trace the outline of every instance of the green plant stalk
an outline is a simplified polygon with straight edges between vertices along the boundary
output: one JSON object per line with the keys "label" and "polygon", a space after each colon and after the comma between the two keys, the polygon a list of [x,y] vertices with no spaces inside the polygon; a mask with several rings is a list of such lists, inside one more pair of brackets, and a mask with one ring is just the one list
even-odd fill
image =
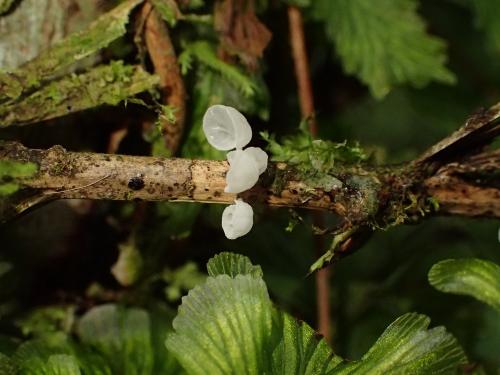
{"label": "green plant stalk", "polygon": [[359,226],[354,226],[345,230],[334,236],[331,245],[327,251],[311,265],[309,271],[309,275],[318,270],[324,267],[330,263],[336,254],[336,250],[340,247],[342,243],[348,239],[358,230]]}

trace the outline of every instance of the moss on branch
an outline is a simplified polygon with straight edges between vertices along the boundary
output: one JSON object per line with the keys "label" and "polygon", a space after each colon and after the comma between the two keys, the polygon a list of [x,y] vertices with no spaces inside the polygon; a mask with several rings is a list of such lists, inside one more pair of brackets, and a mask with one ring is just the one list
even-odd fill
{"label": "moss on branch", "polygon": [[105,104],[114,105],[145,90],[151,89],[159,82],[159,78],[146,72],[139,66],[124,65],[121,61],[117,61],[107,65],[100,66],[82,74],[73,74],[52,82],[28,96],[13,103],[0,104],[0,128],[15,125],[33,123],[61,116]]}
{"label": "moss on branch", "polygon": [[0,102],[16,100],[29,90],[39,87],[41,83],[50,79],[76,62],[105,47],[125,33],[129,14],[134,7],[144,0],[127,0],[109,12],[103,15],[90,25],[88,29],[71,35],[20,68],[10,73],[0,73]]}
{"label": "moss on branch", "polygon": [[[440,214],[456,213],[461,215],[500,217],[500,192],[497,181],[490,185],[468,191],[469,196],[460,202],[452,193],[461,186],[435,185],[446,175],[456,175],[459,170],[470,168],[472,162],[477,170],[479,160],[489,160],[488,169],[500,170],[499,153],[489,153],[458,164],[450,164],[440,169],[436,175],[426,176],[411,168],[391,167],[364,170],[362,166],[355,166],[350,172],[347,168],[335,176],[344,186],[340,189],[334,185],[330,189],[300,179],[300,172],[293,167],[284,163],[271,163],[256,186],[240,195],[245,201],[274,206],[295,207],[326,210],[337,214],[352,225],[361,225],[379,228],[408,221],[416,217],[420,219],[432,211],[435,204],[430,198],[440,201]],[[3,205],[4,220],[23,211],[37,203],[52,199],[65,198],[123,200],[174,201],[231,204],[237,195],[223,192],[228,165],[225,161],[165,158],[68,152],[59,146],[46,150],[28,149],[17,143],[5,143],[0,145],[0,161],[32,162],[37,165],[39,171],[35,177],[22,182],[26,188]]]}

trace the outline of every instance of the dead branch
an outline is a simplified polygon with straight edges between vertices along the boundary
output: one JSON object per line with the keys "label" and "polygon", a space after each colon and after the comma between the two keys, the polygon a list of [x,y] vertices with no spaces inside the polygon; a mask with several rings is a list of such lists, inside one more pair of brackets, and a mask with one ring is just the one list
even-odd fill
{"label": "dead branch", "polygon": [[[440,208],[436,214],[450,215],[500,217],[500,152],[492,151],[446,164],[429,176],[423,175],[421,170],[403,167],[365,168],[358,166],[343,168],[334,176],[344,183],[342,188],[334,187],[328,190],[313,180],[307,180],[292,166],[282,163],[271,163],[255,187],[241,195],[245,201],[273,206],[298,207],[309,209],[320,209],[335,213],[353,224],[384,223],[414,215],[423,216],[428,198],[433,198],[439,202]],[[233,202],[237,195],[224,192],[226,174],[228,167],[227,161],[181,159],[69,152],[58,145],[47,150],[30,149],[14,142],[0,143],[0,160],[11,160],[37,163],[39,171],[35,177],[19,181],[25,188],[2,203],[2,221],[15,216],[38,203],[54,199],[72,198],[106,200],[182,201],[229,204]]]}

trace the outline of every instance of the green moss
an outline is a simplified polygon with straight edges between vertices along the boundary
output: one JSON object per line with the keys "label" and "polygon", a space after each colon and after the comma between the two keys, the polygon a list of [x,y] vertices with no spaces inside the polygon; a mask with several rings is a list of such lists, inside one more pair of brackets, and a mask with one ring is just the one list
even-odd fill
{"label": "green moss", "polygon": [[126,65],[119,60],[106,65],[100,66],[80,75],[71,75],[50,83],[26,97],[16,102],[0,105],[0,128],[15,124],[24,124],[41,121],[65,115],[74,112],[83,110],[104,104],[115,105],[143,91],[153,88],[158,82],[158,77],[151,75],[138,66]]}
{"label": "green moss", "polygon": [[0,197],[4,197],[12,194],[18,191],[22,186],[22,181],[33,176],[37,173],[38,167],[35,163],[27,162],[29,163],[24,163],[8,160],[0,160]]}
{"label": "green moss", "polygon": [[42,82],[51,79],[59,72],[88,56],[105,47],[125,33],[130,11],[144,0],[129,0],[124,2],[92,23],[87,30],[72,34],[19,69],[11,73],[0,74],[0,101],[11,100],[16,100],[29,89],[38,87]]}
{"label": "green moss", "polygon": [[283,138],[280,142],[277,142],[274,136],[266,132],[261,132],[261,136],[269,143],[267,148],[271,154],[271,160],[287,162],[289,164],[295,165],[298,169],[306,173],[312,171],[325,174],[326,173],[336,172],[336,168],[340,165],[356,165],[368,159],[367,156],[357,143],[349,144],[345,141],[340,143],[322,140],[314,140],[307,129],[307,121],[303,121],[301,124],[297,133]]}
{"label": "green moss", "polygon": [[20,185],[16,183],[3,183],[1,184],[0,185],[0,197],[2,197],[10,195],[18,191],[20,187]]}
{"label": "green moss", "polygon": [[7,160],[0,160],[0,179],[11,178],[24,178],[31,177],[38,171],[38,166],[34,163],[29,162],[27,163],[23,163],[15,161]]}
{"label": "green moss", "polygon": [[180,14],[180,12],[176,5],[175,1],[167,0],[151,0],[154,6],[163,19],[170,27],[174,27],[177,22],[177,18]]}

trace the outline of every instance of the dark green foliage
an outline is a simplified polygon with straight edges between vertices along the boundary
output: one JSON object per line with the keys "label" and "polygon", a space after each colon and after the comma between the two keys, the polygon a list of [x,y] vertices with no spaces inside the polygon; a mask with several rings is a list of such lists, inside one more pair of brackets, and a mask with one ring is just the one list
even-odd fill
{"label": "dark green foliage", "polygon": [[429,272],[429,282],[437,289],[443,292],[457,294],[469,295],[492,306],[500,312],[500,266],[492,262],[473,258],[471,259],[450,259],[442,261],[434,265]]}
{"label": "dark green foliage", "polygon": [[[305,277],[318,252],[325,254],[317,268],[336,254],[327,241],[318,250],[310,214],[270,208],[254,203],[254,227],[248,235],[235,241],[225,240],[220,225],[222,206],[171,202],[69,202],[50,204],[0,228],[0,354],[0,374],[205,374],[234,373],[275,374],[455,374],[465,362],[478,373],[495,374],[499,370],[500,324],[497,311],[470,298],[451,294],[465,294],[498,308],[498,221],[441,218],[375,233],[357,252],[335,264],[330,283],[332,346],[315,333],[317,315],[314,277]],[[180,156],[191,158],[224,159],[226,155],[207,144],[201,126],[203,114],[213,104],[231,105],[245,114],[253,128],[252,146],[268,147],[273,160],[294,164],[306,182],[329,189],[348,183],[333,176],[344,168],[408,161],[460,126],[468,115],[500,98],[498,0],[312,0],[254,1],[257,16],[273,33],[272,41],[253,71],[222,53],[218,39],[252,34],[251,17],[231,19],[232,25],[244,26],[219,35],[213,26],[214,1],[153,0],[153,4],[165,21],[182,69],[186,90],[186,121]],[[121,130],[125,137],[115,152],[170,157],[157,122],[175,117],[175,111],[154,88],[158,80],[141,43],[138,18],[141,0],[109,2],[93,11],[104,14],[84,31],[48,48],[37,59],[0,76],[0,139],[18,140],[35,149],[61,144],[71,150],[105,152]],[[307,119],[300,119],[286,11],[288,4],[302,8],[316,107],[315,115],[321,139],[313,140],[307,129]],[[0,163],[0,196],[24,194],[23,181],[38,173],[35,163]],[[339,218],[324,214],[324,228],[313,227],[315,232],[339,226]],[[0,1],[0,15],[7,18],[17,6],[8,0]],[[291,217],[296,224],[292,231],[286,232]],[[22,129],[11,125],[32,122]],[[374,183],[370,178],[352,183]],[[367,198],[367,214],[373,208]]]}
{"label": "dark green foliage", "polygon": [[500,26],[498,22],[498,17],[500,17],[500,3],[495,1],[487,0],[471,0],[467,3],[473,8],[476,13],[476,25],[484,31],[487,37],[489,45],[496,53],[500,53]]}
{"label": "dark green foliage", "polygon": [[313,2],[313,15],[325,23],[328,36],[335,44],[336,50],[342,60],[345,71],[350,74],[355,74],[363,83],[367,84],[375,97],[382,98],[395,86],[409,83],[419,88],[434,80],[450,84],[455,82],[455,76],[444,65],[446,58],[443,41],[426,33],[424,22],[417,12],[418,0],[380,0],[375,7],[371,0],[319,0]]}
{"label": "dark green foliage", "polygon": [[207,264],[207,269],[209,276],[213,277],[224,274],[234,277],[239,274],[246,275],[251,275],[255,277],[263,277],[260,266],[254,266],[247,257],[241,256],[242,255],[227,252],[223,252],[210,259]]}
{"label": "dark green foliage", "polygon": [[446,332],[443,326],[428,330],[429,318],[413,313],[404,315],[391,324],[365,356],[358,362],[347,363],[333,353],[324,340],[318,338],[306,323],[298,322],[292,317],[273,308],[260,274],[249,273],[250,262],[242,256],[232,255],[230,261],[224,253],[209,261],[208,268],[213,269],[215,264],[224,265],[222,274],[212,272],[205,284],[194,288],[183,301],[173,325],[175,332],[168,337],[167,346],[190,374],[311,374],[446,374],[455,372],[458,366],[466,361],[465,355],[453,336]]}

